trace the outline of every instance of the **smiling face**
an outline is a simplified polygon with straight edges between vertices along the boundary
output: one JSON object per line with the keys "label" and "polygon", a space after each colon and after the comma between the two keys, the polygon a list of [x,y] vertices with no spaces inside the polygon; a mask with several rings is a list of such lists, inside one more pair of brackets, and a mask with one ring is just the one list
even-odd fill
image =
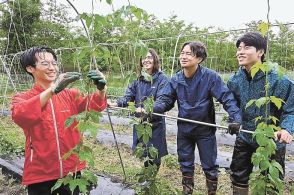
{"label": "smiling face", "polygon": [[36,83],[40,84],[43,88],[47,88],[54,82],[57,77],[57,76],[59,69],[56,59],[55,60],[53,56],[51,53],[45,52],[35,53],[36,62],[35,63],[36,67],[30,66],[29,65],[26,69],[28,72],[32,74],[34,78]]}
{"label": "smiling face", "polygon": [[262,63],[261,62],[261,57],[264,53],[265,52],[261,49],[262,50],[258,50],[253,46],[246,46],[244,42],[241,42],[238,48],[237,49],[236,56],[240,66],[244,66],[248,72],[249,70],[250,72],[251,67],[258,62]]}
{"label": "smiling face", "polygon": [[188,69],[193,67],[197,67],[197,66],[202,60],[202,58],[196,56],[192,51],[190,45],[185,45],[187,46],[184,46],[180,54],[180,63],[182,67],[182,68],[186,68]]}
{"label": "smiling face", "polygon": [[143,57],[142,59],[142,63],[143,67],[146,71],[147,73],[151,75],[153,72],[154,63],[154,59],[151,53],[149,51],[144,59]]}

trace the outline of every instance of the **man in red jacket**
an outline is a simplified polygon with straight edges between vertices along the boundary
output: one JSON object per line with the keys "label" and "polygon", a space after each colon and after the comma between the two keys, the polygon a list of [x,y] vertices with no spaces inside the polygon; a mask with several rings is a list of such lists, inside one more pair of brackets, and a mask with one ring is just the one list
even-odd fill
{"label": "man in red jacket", "polygon": [[[66,89],[67,85],[79,79],[81,75],[76,72],[69,72],[58,75],[59,68],[56,55],[53,50],[47,47],[34,47],[25,51],[20,58],[20,63],[26,72],[33,76],[35,82],[31,90],[14,95],[12,102],[12,118],[23,130],[26,137],[25,152],[25,160],[23,172],[23,184],[28,186],[28,195],[44,195],[55,194],[70,195],[71,193],[68,186],[62,186],[51,194],[51,189],[58,179],[65,177],[70,171],[78,175],[85,166],[85,162],[80,162],[74,154],[65,160],[61,157],[65,154],[79,143],[81,139],[81,135],[75,127],[76,123],[65,129],[64,124],[67,118],[78,113],[88,110],[102,111],[107,106],[106,95],[106,83],[104,75],[100,72],[95,70],[89,72],[88,77],[92,79],[98,90],[94,93],[88,96],[83,96],[77,89]],[[77,188],[73,194],[80,194]]]}

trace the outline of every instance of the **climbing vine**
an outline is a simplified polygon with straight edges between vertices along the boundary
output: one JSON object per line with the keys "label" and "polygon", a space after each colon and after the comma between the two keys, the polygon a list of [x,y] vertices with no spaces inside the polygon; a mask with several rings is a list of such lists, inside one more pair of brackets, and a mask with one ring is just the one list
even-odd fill
{"label": "climbing vine", "polygon": [[[269,110],[269,104],[276,106],[279,111],[285,102],[280,98],[273,96],[271,96],[269,92],[271,87],[272,87],[268,80],[268,73],[273,70],[277,71],[280,78],[284,73],[283,69],[276,63],[271,62],[269,58],[269,51],[266,56],[266,63],[258,63],[253,66],[251,70],[251,75],[253,79],[258,71],[262,71],[266,76],[266,82],[264,88],[265,96],[258,99],[252,99],[247,103],[246,108],[251,106],[255,106],[259,109],[263,110],[264,108],[265,112],[263,116],[258,116],[255,120],[257,127],[253,135],[253,136],[258,144],[259,145],[256,151],[253,155],[251,159],[254,167],[254,170],[250,176],[251,193],[256,195],[273,194],[283,194],[284,190],[284,184],[280,177],[281,174],[284,174],[282,166],[275,160],[273,158],[276,152],[277,147],[275,141],[274,142],[275,136],[274,135],[275,131],[280,131],[281,129],[278,125],[279,119],[274,116],[270,115]],[[269,23],[260,23],[259,28],[260,32],[265,36],[268,32],[269,28]]]}
{"label": "climbing vine", "polygon": [[[101,114],[95,111],[88,111],[86,108],[86,111],[67,119],[65,123],[65,128],[73,125],[82,133],[81,141],[75,147],[66,153],[62,158],[65,159],[72,155],[78,156],[77,165],[79,161],[85,162],[92,167],[94,166],[94,157],[92,148],[86,145],[83,140],[85,135],[87,135],[95,138],[97,135],[98,124]],[[147,20],[146,14],[142,9],[129,5],[119,10],[116,14],[112,15],[113,18],[96,14],[82,14],[81,18],[85,20],[87,28],[93,30],[88,34],[94,36],[95,31],[100,31],[111,20],[117,20],[122,23],[127,23],[127,19],[132,20],[136,18],[140,24],[140,20]],[[53,191],[63,185],[69,185],[70,189],[73,193],[77,186],[82,194],[88,194],[88,188],[93,185],[96,185],[97,181],[97,177],[91,172],[86,170],[81,175],[69,174],[65,177],[58,180],[51,190]],[[90,40],[91,46],[87,48],[84,48],[76,54],[81,58],[89,58],[92,60],[86,60],[91,64],[83,66],[81,70],[85,78],[87,70],[94,68],[98,68],[96,58],[98,57],[104,59],[110,59],[113,52],[108,45],[94,45],[93,40]],[[144,43],[135,36],[129,40],[134,49],[133,54],[135,59],[146,55],[148,49]],[[146,121],[140,121],[138,124],[140,138],[143,137],[143,144],[147,144],[149,140],[149,136],[152,131],[150,124]],[[79,82],[76,86],[80,91],[89,95],[93,89],[91,89],[92,81],[88,79],[79,80]],[[155,158],[157,154],[157,151],[153,146],[146,151],[150,154],[150,159]],[[155,166],[149,166],[145,174],[150,174],[149,168],[150,169]],[[112,3],[112,0],[107,0],[108,5]],[[150,114],[152,112],[148,109],[147,110]],[[148,108],[147,103],[145,108]],[[92,39],[92,37],[88,38]]]}

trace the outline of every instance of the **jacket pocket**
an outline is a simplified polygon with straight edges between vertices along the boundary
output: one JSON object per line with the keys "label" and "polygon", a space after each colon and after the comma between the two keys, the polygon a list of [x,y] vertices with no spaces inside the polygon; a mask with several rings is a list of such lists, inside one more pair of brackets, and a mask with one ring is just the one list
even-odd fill
{"label": "jacket pocket", "polygon": [[34,150],[33,149],[31,137],[30,138],[30,162],[32,162],[33,158],[33,154]]}

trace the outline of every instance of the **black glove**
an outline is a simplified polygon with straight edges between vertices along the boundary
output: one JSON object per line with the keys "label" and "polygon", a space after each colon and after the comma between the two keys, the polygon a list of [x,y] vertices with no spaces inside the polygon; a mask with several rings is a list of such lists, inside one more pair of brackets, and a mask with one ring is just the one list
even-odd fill
{"label": "black glove", "polygon": [[54,84],[55,85],[52,90],[55,94],[59,93],[61,91],[66,88],[67,85],[79,79],[80,79],[81,75],[80,73],[76,72],[67,72],[63,74],[60,74]]}
{"label": "black glove", "polygon": [[237,135],[238,135],[241,127],[241,124],[236,122],[232,122],[234,123],[229,123],[228,128],[227,134],[228,133],[232,135],[236,134]]}
{"label": "black glove", "polygon": [[88,78],[92,79],[98,90],[100,90],[100,91],[104,89],[106,84],[106,81],[104,75],[98,70],[90,70],[87,76]]}

